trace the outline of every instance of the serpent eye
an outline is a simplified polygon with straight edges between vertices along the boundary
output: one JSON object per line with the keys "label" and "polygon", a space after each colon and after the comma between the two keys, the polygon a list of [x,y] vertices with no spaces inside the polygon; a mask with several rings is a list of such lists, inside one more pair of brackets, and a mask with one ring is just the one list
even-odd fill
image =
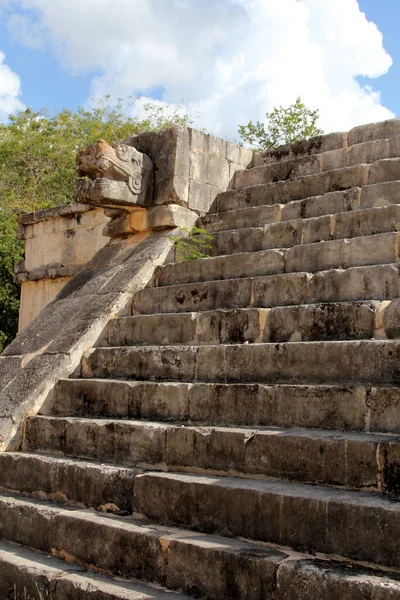
{"label": "serpent eye", "polygon": [[115,150],[118,157],[119,158],[124,161],[126,161],[130,160],[130,147],[124,144],[120,144],[115,147]]}

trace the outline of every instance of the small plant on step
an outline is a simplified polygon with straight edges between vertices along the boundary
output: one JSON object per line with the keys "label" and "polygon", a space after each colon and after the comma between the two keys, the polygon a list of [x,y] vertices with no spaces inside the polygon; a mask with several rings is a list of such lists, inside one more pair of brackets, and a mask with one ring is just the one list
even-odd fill
{"label": "small plant on step", "polygon": [[188,233],[187,237],[175,236],[169,237],[169,240],[174,244],[176,251],[176,259],[178,262],[183,261],[211,257],[206,251],[212,248],[211,242],[214,240],[214,236],[208,233],[206,230],[194,226],[191,228],[182,227],[181,230]]}

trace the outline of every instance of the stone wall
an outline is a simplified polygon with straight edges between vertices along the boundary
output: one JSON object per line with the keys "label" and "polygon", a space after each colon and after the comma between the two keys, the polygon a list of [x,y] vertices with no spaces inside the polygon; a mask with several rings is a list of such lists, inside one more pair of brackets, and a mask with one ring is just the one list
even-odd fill
{"label": "stone wall", "polygon": [[233,186],[234,172],[250,167],[252,163],[253,153],[248,149],[206,133],[191,128],[176,127],[155,133],[145,133],[125,140],[125,142],[151,158],[155,164],[154,205],[174,203],[185,206],[200,215],[208,212],[212,206],[217,195]]}
{"label": "stone wall", "polygon": [[19,331],[26,327],[46,305],[52,301],[65,285],[78,271],[81,267],[89,262],[93,257],[109,240],[102,233],[108,220],[102,209],[94,209],[78,204],[74,204],[22,215],[20,216],[19,237],[25,241],[25,260],[16,265],[16,281],[21,284],[21,298],[19,320]]}
{"label": "stone wall", "polygon": [[104,214],[104,209],[75,204],[23,215],[20,218],[19,238],[25,240],[25,260],[16,266],[16,281],[21,284],[21,300],[19,322],[19,332],[23,329],[54,299],[64,286],[111,238],[169,227],[190,225],[191,219],[184,211],[203,215],[210,210],[217,195],[233,186],[234,173],[251,165],[253,157],[252,151],[206,133],[190,128],[175,127],[163,131],[146,133],[124,141],[151,158],[155,166],[151,197],[147,200],[149,208],[135,207],[126,211],[109,211]]}

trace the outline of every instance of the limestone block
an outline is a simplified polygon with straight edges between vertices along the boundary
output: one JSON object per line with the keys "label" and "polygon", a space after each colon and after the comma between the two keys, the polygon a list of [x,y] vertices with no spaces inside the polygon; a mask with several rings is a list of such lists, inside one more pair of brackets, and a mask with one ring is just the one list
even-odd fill
{"label": "limestone block", "polygon": [[201,183],[191,180],[189,190],[189,209],[197,211],[202,214],[207,213],[209,209],[212,204],[211,197],[211,186],[207,183]]}
{"label": "limestone block", "polygon": [[235,185],[235,174],[239,171],[243,171],[245,168],[240,164],[236,162],[229,162],[229,188],[227,189],[234,189]]}
{"label": "limestone block", "polygon": [[350,165],[365,163],[369,164],[380,160],[398,157],[400,156],[400,136],[395,136],[397,137],[381,140],[377,140],[354,145],[349,147],[347,151],[347,164]]}
{"label": "limestone block", "polygon": [[153,230],[178,227],[184,227],[189,228],[193,226],[197,218],[197,214],[185,207],[177,205],[171,204],[164,206],[157,206],[149,209],[147,216],[147,227],[149,230]]}
{"label": "limestone block", "polygon": [[[72,215],[64,211],[65,207],[58,209],[52,209],[48,211],[42,211],[41,220],[26,225],[22,223],[24,229],[25,249],[25,270],[29,272],[35,269],[59,264],[64,266],[71,265],[79,265],[87,263],[99,249],[107,243],[107,239],[103,237],[102,231],[108,220],[101,209],[93,209],[82,211],[78,208],[77,212]],[[29,216],[33,222],[35,213]]]}
{"label": "limestone block", "polygon": [[312,560],[296,560],[283,562],[278,571],[277,580],[277,587],[279,591],[277,595],[277,600],[297,600],[302,597],[308,600],[321,600],[323,592],[323,600],[351,600],[369,598],[379,599],[383,595],[386,600],[395,600],[400,592],[400,585],[398,581],[389,579],[384,573],[376,572],[358,567],[356,573],[354,566],[341,563],[332,563],[332,561]]}
{"label": "limestone block", "polygon": [[133,314],[148,314],[170,312],[195,311],[202,310],[212,310],[220,308],[232,308],[249,306],[251,302],[252,282],[251,278],[243,280],[231,280],[181,285],[171,288],[154,288],[140,291],[133,297]]}
{"label": "limestone block", "polygon": [[47,278],[34,281],[29,281],[23,282],[21,288],[18,332],[21,333],[25,327],[31,323],[35,318],[47,305],[53,301],[70,279],[70,277],[57,277],[53,279]]}
{"label": "limestone block", "polygon": [[253,151],[243,146],[239,146],[240,158],[239,163],[245,167],[245,168],[249,168],[254,165],[253,164]]}
{"label": "limestone block", "polygon": [[203,258],[195,261],[187,260],[182,262],[165,265],[160,271],[157,276],[158,286],[168,286],[183,283],[230,279],[263,275],[274,273],[280,273],[284,272],[285,266],[285,256],[283,252],[275,249],[270,250],[268,249],[260,252],[238,253],[226,256],[218,256],[211,258]]}
{"label": "limestone block", "polygon": [[269,311],[264,332],[263,341],[273,343],[279,342],[300,341],[363,339],[374,338],[374,328],[375,306],[372,302],[366,303],[343,303],[315,304],[298,306],[274,307]]}
{"label": "limestone block", "polygon": [[212,210],[214,207],[218,197],[226,188],[222,188],[219,186],[210,185],[210,203],[209,210]]}
{"label": "limestone block", "polygon": [[208,179],[209,167],[209,158],[207,153],[201,152],[197,152],[191,151],[190,156],[190,174],[189,172],[190,179],[195,181],[199,183],[209,183]]}
{"label": "limestone block", "polygon": [[390,204],[400,204],[400,180],[396,181],[391,181],[363,187],[361,191],[360,204],[360,208],[366,208],[386,206]]}
{"label": "limestone block", "polygon": [[219,156],[210,155],[208,163],[208,183],[214,186],[216,186],[223,190],[227,188],[230,178],[229,168],[229,164],[226,159]]}
{"label": "limestone block", "polygon": [[213,156],[217,156],[221,158],[226,158],[226,141],[209,133],[208,138],[208,151],[209,155]]}
{"label": "limestone block", "polygon": [[392,119],[389,120],[353,128],[348,135],[348,142],[349,146],[375,140],[382,140],[400,135],[400,119]]}
{"label": "limestone block", "polygon": [[332,150],[319,155],[321,164],[321,171],[328,171],[343,168],[349,164],[359,164],[365,161],[359,161],[355,163],[349,163],[347,160],[346,150],[343,148],[341,148],[336,150]]}
{"label": "limestone block", "polygon": [[370,425],[370,429],[373,431],[400,433],[400,392],[398,388],[382,387],[374,387],[368,391],[366,398],[366,404],[368,412],[368,418]]}
{"label": "limestone block", "polygon": [[184,205],[188,204],[191,135],[189,128],[176,126],[171,128],[154,133],[146,133],[126,139],[125,143],[148,155],[155,165],[155,178],[152,204],[168,204],[172,202]]}
{"label": "limestone block", "polygon": [[198,152],[207,154],[209,146],[209,140],[208,135],[202,131],[191,128],[189,128],[190,136],[190,149],[191,153]]}
{"label": "limestone block", "polygon": [[320,154],[324,152],[340,149],[345,147],[345,138],[343,133],[333,133],[290,144],[281,146],[275,149],[254,153],[254,162],[253,166],[258,166],[286,160],[306,155]]}
{"label": "limestone block", "polygon": [[125,211],[118,211],[118,214],[113,216],[109,222],[105,227],[103,231],[103,235],[107,237],[112,238],[125,237],[132,234],[134,231],[131,225],[129,217],[129,213]]}
{"label": "limestone block", "polygon": [[88,378],[106,378],[111,375],[116,378],[126,378],[138,380],[155,379],[163,379],[177,381],[191,381],[194,377],[196,365],[196,347],[167,347],[153,346],[139,347],[115,348],[95,348],[85,354],[82,359],[81,376]]}
{"label": "limestone block", "polygon": [[226,158],[231,162],[238,164],[240,164],[240,146],[237,145],[231,142],[226,142]]}
{"label": "limestone block", "polygon": [[286,268],[288,272],[301,271],[315,272],[335,268],[346,268],[356,266],[379,264],[388,264],[398,262],[398,255],[399,233],[383,233],[374,235],[350,239],[329,241],[312,244],[299,245],[289,249],[286,256]]}
{"label": "limestone block", "polygon": [[370,185],[392,181],[397,181],[400,177],[400,158],[393,158],[391,159],[379,160],[369,166],[368,175],[368,180],[366,183]]}

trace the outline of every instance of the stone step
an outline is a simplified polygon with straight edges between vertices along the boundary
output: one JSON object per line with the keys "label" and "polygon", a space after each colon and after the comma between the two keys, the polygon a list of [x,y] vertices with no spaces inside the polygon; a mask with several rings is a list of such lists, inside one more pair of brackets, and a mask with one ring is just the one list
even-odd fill
{"label": "stone step", "polygon": [[217,196],[215,204],[215,212],[220,212],[252,206],[283,204],[325,194],[335,191],[342,191],[350,188],[367,186],[400,180],[400,158],[379,160],[371,164],[354,166],[296,178],[292,180],[269,183],[241,188],[239,195],[231,192]]}
{"label": "stone step", "polygon": [[188,382],[249,383],[354,383],[398,384],[400,380],[399,360],[400,356],[400,341],[362,341],[321,342],[294,342],[278,344],[209,345],[199,346],[146,346],[94,348],[84,353],[81,364],[81,376],[85,378],[114,378],[119,379],[184,381]]}
{"label": "stone step", "polygon": [[[192,597],[172,592],[147,583],[142,583],[120,579],[116,580],[97,573],[88,571],[76,565],[71,565],[64,561],[18,546],[0,542],[0,594],[1,598],[21,600],[188,600]],[[391,584],[396,585],[395,579]],[[297,568],[302,568],[300,563]]]}
{"label": "stone step", "polygon": [[318,155],[322,153],[340,149],[348,146],[348,134],[339,132],[315,137],[308,140],[304,140],[297,142],[280,146],[272,150],[258,151],[254,153],[252,165],[255,167],[269,164],[273,164],[308,156]]}
{"label": "stone step", "polygon": [[[174,471],[192,471],[213,474],[223,473],[240,476],[272,477],[310,483],[397,493],[400,489],[400,437],[395,435],[329,431],[308,429],[205,427],[153,422],[35,416],[27,418],[25,449],[32,452],[61,453],[69,456],[128,466]],[[81,443],[76,444],[77,437]]]}
{"label": "stone step", "polygon": [[[200,219],[199,223],[200,227],[205,228],[211,233],[219,231],[261,226],[267,224],[292,220],[312,218],[348,212],[348,211],[383,207],[400,203],[400,181],[392,181],[390,182],[368,186],[352,188],[342,191],[329,192],[325,194],[283,204],[268,204],[252,207],[232,209],[216,213],[209,213]],[[235,204],[237,198],[246,198],[242,192],[228,191],[220,195],[225,199],[228,206]]]}
{"label": "stone step", "polygon": [[[176,313],[181,312],[196,312],[223,309],[246,308],[270,308],[280,306],[334,302],[374,300],[391,300],[400,298],[400,285],[399,268],[397,264],[391,264],[337,269],[333,269],[314,273],[287,273],[260,277],[201,282],[163,287],[146,288],[137,292],[134,296],[132,306],[132,314]],[[393,314],[391,324],[384,328],[390,328],[395,336],[394,332],[399,327]],[[398,303],[394,301],[391,305],[393,312]]]}
{"label": "stone step", "polygon": [[366,301],[362,302],[325,303],[294,306],[275,307],[271,309],[256,308],[179,313],[167,313],[121,317],[111,320],[107,328],[106,342],[108,346],[185,345],[224,344],[246,343],[364,339],[393,337],[393,333],[400,333],[390,328],[390,322],[385,316],[387,310],[392,322],[397,316],[397,302],[392,308],[388,302]]}
{"label": "stone step", "polygon": [[56,507],[50,504],[8,495],[0,495],[0,524],[2,538],[43,552],[67,559],[69,563],[111,573],[115,576],[140,579],[162,585],[169,589],[207,599],[223,600],[230,599],[263,600],[271,595],[276,586],[276,572],[280,563],[289,557],[287,553],[273,547],[182,530],[175,528],[154,525],[145,520],[101,515],[90,511]]}
{"label": "stone step", "polygon": [[267,224],[263,226],[247,228],[240,228],[220,231],[213,234],[212,247],[207,251],[211,256],[215,256],[246,252],[257,252],[262,250],[278,248],[288,248],[297,245],[314,243],[322,241],[336,240],[361,237],[396,231],[400,228],[400,206],[392,205],[387,207],[359,210],[305,219],[306,218]]}
{"label": "stone step", "polygon": [[253,168],[242,170],[235,173],[234,178],[234,185],[236,189],[249,186],[293,179],[298,177],[316,174],[361,164],[370,164],[383,159],[400,157],[400,135],[389,139],[371,141],[353,145],[349,147],[327,151],[322,153],[295,157],[268,164],[258,165],[258,156]]}
{"label": "stone step", "polygon": [[134,477],[140,471],[131,469],[62,458],[29,454],[20,452],[16,453],[2,452],[0,456],[0,487],[16,492],[27,492],[39,498],[48,499],[62,504],[83,505],[110,512],[127,511],[132,511]]}
{"label": "stone step", "polygon": [[400,503],[374,493],[350,491],[277,481],[262,481],[234,478],[223,478],[163,473],[149,473],[138,476],[135,488],[135,506],[151,519],[166,524],[170,523],[212,533],[244,537],[287,546],[302,551],[332,554],[396,568],[400,567],[400,556],[397,550],[400,531]]}
{"label": "stone step", "polygon": [[277,163],[305,156],[319,154],[348,147],[350,151],[352,146],[378,140],[386,141],[400,135],[400,124],[398,119],[393,119],[385,121],[357,127],[346,133],[333,133],[286,145],[270,150],[254,153],[253,166],[260,166],[266,164]]}
{"label": "stone step", "polygon": [[[182,583],[182,587],[191,588],[196,597],[202,597],[207,588],[203,582],[210,576],[216,583],[213,589],[216,598],[222,598],[225,590],[229,590],[229,598],[257,600],[265,600],[263,588],[253,580],[263,569],[257,568],[261,559],[268,563],[269,579],[264,574],[263,583],[268,582],[268,589],[274,589],[274,600],[329,600],[333,598],[365,600],[396,600],[400,591],[400,581],[397,573],[363,567],[349,562],[317,559],[310,556],[284,552],[271,548],[269,555],[265,546],[259,545],[250,546],[254,555],[253,566],[248,555],[243,561],[249,563],[246,571],[233,572],[236,563],[240,562],[240,552],[246,551],[250,545],[235,548],[232,543],[231,562],[227,575],[232,576],[233,587],[224,581],[224,574],[217,571],[221,564],[229,563],[228,556],[225,562],[217,560],[227,549],[227,539],[224,546],[218,548],[214,538],[208,537],[209,541],[205,543],[214,562],[208,565],[204,556],[204,568],[193,573],[185,580],[185,573],[179,572],[179,579]],[[5,598],[67,600],[180,600],[192,598],[149,583],[110,578],[75,565],[71,565],[57,558],[46,556],[18,546],[0,542],[0,594]],[[193,559],[197,559],[197,546],[187,544],[187,551]],[[169,569],[170,580],[175,581],[176,575]],[[176,563],[174,569],[180,570]],[[205,556],[205,549],[200,553]]]}
{"label": "stone step", "polygon": [[352,430],[400,434],[400,389],[396,387],[346,386],[322,385],[298,385],[230,384],[160,382],[143,382],[97,379],[65,379],[58,382],[53,403],[42,408],[41,414],[48,416],[73,416],[89,418],[97,417],[187,422],[192,424],[211,425],[296,427],[332,430]]}
{"label": "stone step", "polygon": [[394,264],[399,262],[400,242],[400,232],[390,232],[357,237],[350,239],[340,239],[307,244],[299,244],[287,249],[270,249],[257,252],[247,252],[185,261],[166,264],[158,269],[155,284],[159,287],[190,283],[241,278],[256,277],[286,273],[303,272],[313,273],[330,269],[346,269],[350,267],[383,264]]}

